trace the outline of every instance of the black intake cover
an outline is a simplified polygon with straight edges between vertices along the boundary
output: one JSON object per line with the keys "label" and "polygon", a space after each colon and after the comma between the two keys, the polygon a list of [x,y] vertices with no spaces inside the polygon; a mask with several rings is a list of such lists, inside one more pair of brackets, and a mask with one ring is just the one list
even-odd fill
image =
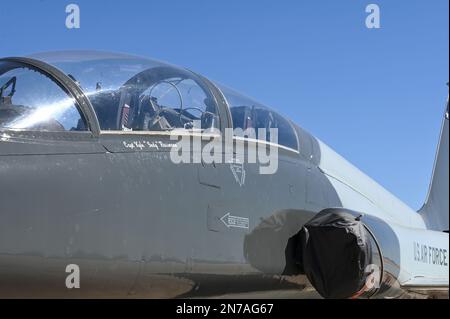
{"label": "black intake cover", "polygon": [[365,272],[366,267],[372,262],[372,255],[371,236],[362,223],[353,215],[343,209],[327,209],[317,214],[314,218],[304,225],[299,234],[302,263],[305,272],[311,283],[323,298],[351,298],[364,287],[367,276]]}

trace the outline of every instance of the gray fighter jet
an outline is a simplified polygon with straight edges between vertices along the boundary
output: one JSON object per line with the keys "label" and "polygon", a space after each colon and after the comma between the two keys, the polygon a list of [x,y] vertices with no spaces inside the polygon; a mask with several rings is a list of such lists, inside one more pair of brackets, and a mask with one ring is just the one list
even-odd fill
{"label": "gray fighter jet", "polygon": [[274,110],[191,71],[153,60],[121,54],[90,52],[57,52],[0,59],[0,297],[89,298],[117,297],[150,298],[241,296],[251,293],[274,297],[309,291],[310,284],[324,298],[366,298],[439,297],[448,294],[449,272],[449,184],[448,105],[445,115],[428,198],[420,212],[414,211],[319,140]]}

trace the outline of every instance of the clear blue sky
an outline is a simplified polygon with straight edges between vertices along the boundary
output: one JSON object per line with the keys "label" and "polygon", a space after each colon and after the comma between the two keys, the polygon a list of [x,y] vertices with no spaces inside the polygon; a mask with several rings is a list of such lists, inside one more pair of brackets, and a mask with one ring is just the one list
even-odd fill
{"label": "clear blue sky", "polygon": [[[421,206],[428,188],[443,111],[448,91],[446,85],[449,78],[449,0],[443,0],[270,0],[174,0],[170,1],[104,0],[0,0],[0,56],[24,55],[40,51],[68,49],[91,49],[127,52],[156,58],[187,67],[254,97],[268,105],[276,108],[327,143],[365,172],[414,208]],[[81,10],[81,30],[68,30],[65,26],[65,6],[70,3],[77,3]],[[365,6],[371,3],[377,3],[381,9],[381,30],[370,30],[365,27]]]}

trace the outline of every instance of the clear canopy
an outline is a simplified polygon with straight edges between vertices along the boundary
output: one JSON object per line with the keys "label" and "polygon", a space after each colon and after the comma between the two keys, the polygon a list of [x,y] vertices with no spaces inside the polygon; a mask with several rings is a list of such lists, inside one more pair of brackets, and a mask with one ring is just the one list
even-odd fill
{"label": "clear canopy", "polygon": [[[276,112],[256,101],[220,84],[216,84],[220,89],[226,98],[232,118],[235,135],[241,137],[258,139],[282,145],[292,149],[297,150],[298,146],[297,136],[290,122]],[[275,128],[277,135],[270,134]],[[259,129],[264,129],[262,137]]]}
{"label": "clear canopy", "polygon": [[[29,57],[45,62],[58,68],[78,84],[90,101],[96,114],[102,131],[169,131],[175,129],[202,130],[220,127],[219,111],[216,99],[203,79],[192,72],[166,63],[139,57],[122,54],[86,51],[69,51],[37,54]],[[87,129],[86,122],[74,98],[53,80],[38,70],[21,63],[11,62],[0,62],[0,129],[20,129],[46,131],[82,131]],[[231,112],[235,135],[273,142],[269,129],[276,129],[278,134],[276,143],[298,150],[297,136],[290,122],[273,110],[224,86],[216,84],[224,95]],[[264,133],[258,133],[260,128],[266,129]]]}
{"label": "clear canopy", "polygon": [[194,127],[204,129],[218,126],[218,111],[214,98],[205,84],[199,77],[190,71],[157,61],[128,55],[97,52],[68,52],[36,54],[30,57],[40,60],[57,67],[79,84],[91,102],[99,120],[101,130],[150,131],[171,130],[177,128],[193,129]]}
{"label": "clear canopy", "polygon": [[86,123],[73,97],[61,87],[53,80],[40,71],[21,63],[9,62],[0,62],[0,130],[16,130],[61,132],[59,131],[86,131]]}

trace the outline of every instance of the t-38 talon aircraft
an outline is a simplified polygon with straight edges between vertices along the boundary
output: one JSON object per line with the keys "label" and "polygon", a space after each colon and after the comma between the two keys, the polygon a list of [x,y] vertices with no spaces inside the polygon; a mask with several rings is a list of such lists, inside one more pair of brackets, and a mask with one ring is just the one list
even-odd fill
{"label": "t-38 talon aircraft", "polygon": [[[386,298],[447,296],[449,280],[449,147],[448,106],[445,114],[428,198],[419,212],[414,211],[332,150],[325,144],[273,110],[193,72],[164,63],[128,55],[93,52],[58,52],[0,59],[0,296],[5,298],[30,297],[52,298],[109,297],[156,298],[230,296],[297,297],[307,290],[326,298]],[[244,160],[174,163],[171,153],[181,145],[171,137],[174,132],[187,139],[203,134],[200,147],[214,139],[225,142],[221,137],[230,128],[238,132],[231,136],[234,145],[239,143],[247,151],[271,148],[277,151],[277,170],[269,174],[261,174],[259,164]],[[245,135],[250,128],[278,129],[277,142],[262,134]],[[234,157],[236,149],[223,147],[219,155]]]}

